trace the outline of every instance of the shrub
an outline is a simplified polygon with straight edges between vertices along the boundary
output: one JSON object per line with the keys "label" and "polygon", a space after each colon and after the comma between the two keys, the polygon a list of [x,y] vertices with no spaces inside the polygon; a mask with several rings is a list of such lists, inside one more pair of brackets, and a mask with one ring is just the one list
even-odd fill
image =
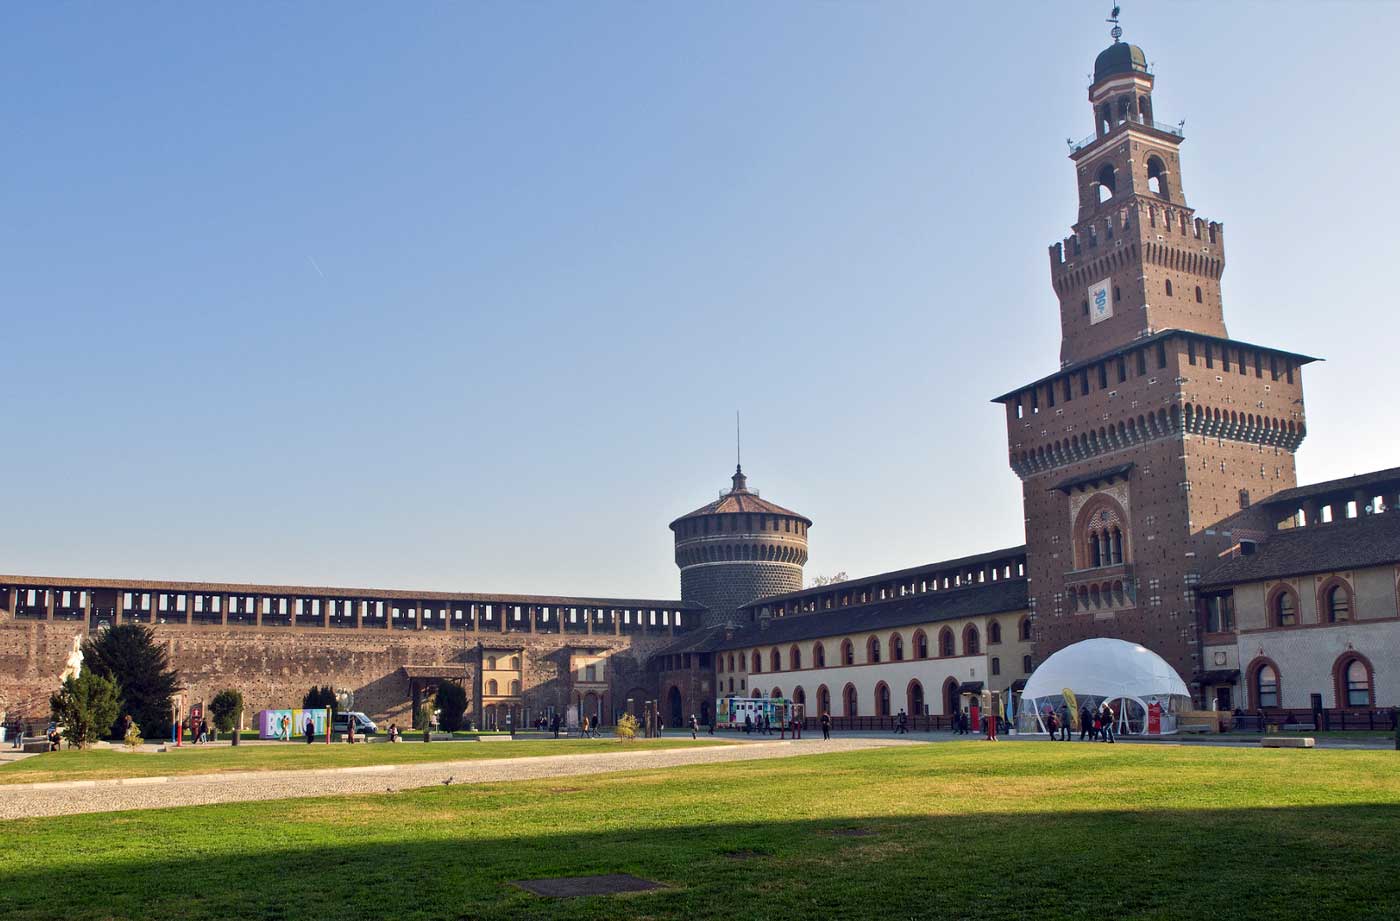
{"label": "shrub", "polygon": [[225,733],[232,731],[239,713],[243,708],[244,704],[241,692],[231,689],[226,689],[218,693],[210,703],[210,710],[214,718],[214,722],[218,731]]}
{"label": "shrub", "polygon": [[628,713],[621,716],[618,720],[614,728],[614,733],[621,741],[626,742],[635,739],[639,728],[638,720],[632,714]]}
{"label": "shrub", "polygon": [[[170,667],[167,648],[158,642],[152,629],[144,624],[119,624],[91,637],[83,644],[84,674],[89,672],[114,680],[120,690],[120,712],[130,714],[137,723],[154,731],[158,737],[169,735],[171,723],[171,701],[179,686],[179,675]],[[124,730],[113,722],[109,735],[120,739]]]}
{"label": "shrub", "polygon": [[444,681],[439,687],[436,694],[436,704],[439,709],[439,728],[445,732],[455,732],[462,728],[464,715],[467,707],[467,694],[460,684],[450,681]]}
{"label": "shrub", "polygon": [[50,703],[54,719],[62,728],[62,733],[72,747],[85,748],[99,740],[113,724],[119,711],[120,689],[116,681],[85,668],[77,678],[70,677],[65,680],[60,690],[51,696]]}

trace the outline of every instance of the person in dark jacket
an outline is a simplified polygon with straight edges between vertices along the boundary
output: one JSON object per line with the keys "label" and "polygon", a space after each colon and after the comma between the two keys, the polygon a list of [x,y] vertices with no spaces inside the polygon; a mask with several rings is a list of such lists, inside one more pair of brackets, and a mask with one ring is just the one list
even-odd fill
{"label": "person in dark jacket", "polygon": [[820,722],[823,735],[823,740],[830,740],[831,734],[832,721],[829,712],[823,712],[820,719]]}
{"label": "person in dark jacket", "polygon": [[1087,705],[1082,705],[1079,710],[1080,726],[1080,731],[1079,740],[1084,741],[1088,736],[1091,741],[1093,738],[1092,731],[1092,714]]}
{"label": "person in dark jacket", "polygon": [[314,720],[308,717],[305,724],[304,733],[307,744],[311,744],[314,740],[315,730]]}

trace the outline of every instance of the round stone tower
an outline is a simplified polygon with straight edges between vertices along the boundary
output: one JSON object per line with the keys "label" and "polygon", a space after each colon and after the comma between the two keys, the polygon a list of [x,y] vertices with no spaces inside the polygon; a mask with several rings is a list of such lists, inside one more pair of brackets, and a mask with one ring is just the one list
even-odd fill
{"label": "round stone tower", "polygon": [[703,604],[709,609],[705,617],[706,626],[738,622],[737,608],[758,598],[799,590],[803,587],[803,570],[808,554],[807,533],[812,520],[761,498],[756,490],[749,490],[741,467],[736,466],[731,489],[721,494],[719,499],[673,521],[670,526],[675,536],[675,560],[681,572],[681,599]]}

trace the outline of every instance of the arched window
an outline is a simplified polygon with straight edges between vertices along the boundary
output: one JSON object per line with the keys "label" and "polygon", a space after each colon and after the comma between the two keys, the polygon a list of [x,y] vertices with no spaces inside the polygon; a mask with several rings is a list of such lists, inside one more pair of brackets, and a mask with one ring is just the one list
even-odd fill
{"label": "arched window", "polygon": [[519,680],[511,680],[509,687],[510,693],[513,696],[517,696],[520,694],[521,684]]}
{"label": "arched window", "polygon": [[792,702],[796,705],[805,707],[806,702],[804,689],[800,686],[794,688],[792,695]]}
{"label": "arched window", "polygon": [[775,672],[781,671],[781,658],[778,649],[774,648],[770,654],[770,671]]}
{"label": "arched window", "polygon": [[914,716],[924,715],[924,693],[922,684],[915,678],[909,682],[906,693],[908,712]]}
{"label": "arched window", "polygon": [[1355,707],[1374,707],[1374,698],[1372,674],[1368,663],[1358,656],[1353,655],[1339,660],[1335,672],[1337,680],[1337,696],[1338,706]]}
{"label": "arched window", "polygon": [[939,638],[939,657],[952,657],[956,655],[954,645],[954,636],[950,628],[945,627],[940,631]]}
{"label": "arched window", "polygon": [[1255,665],[1251,687],[1254,698],[1255,708],[1277,708],[1280,704],[1280,686],[1277,668],[1272,662],[1265,661]]}
{"label": "arched window", "polygon": [[841,663],[847,666],[854,665],[854,654],[852,642],[848,639],[842,641],[841,652]]}
{"label": "arched window", "polygon": [[1075,555],[1075,565],[1078,570],[1110,566],[1124,563],[1127,555],[1126,528],[1128,519],[1120,504],[1107,494],[1099,494],[1086,503],[1077,516],[1074,527]]}
{"label": "arched window", "polygon": [[494,679],[492,679],[487,681],[487,689],[486,693],[491,696],[498,696],[498,682]]}
{"label": "arched window", "polygon": [[964,632],[964,655],[969,656],[980,654],[980,637],[977,628],[973,625],[968,625]]}
{"label": "arched window", "polygon": [[867,663],[879,663],[881,660],[881,649],[880,642],[878,637],[870,637],[867,643]]}
{"label": "arched window", "polygon": [[823,668],[826,666],[824,644],[820,642],[816,642],[813,648],[813,659],[814,667],[819,668]]}
{"label": "arched window", "polygon": [[780,688],[774,687],[771,691],[769,696],[773,699],[782,699],[783,696]]}
{"label": "arched window", "polygon": [[520,670],[520,658],[517,656],[513,656],[510,661],[510,668],[513,670]]}
{"label": "arched window", "polygon": [[1101,204],[1113,197],[1116,191],[1116,175],[1114,166],[1106,163],[1098,172],[1096,179],[1098,194],[1098,199]]}
{"label": "arched window", "polygon": [[487,669],[492,670],[496,670],[497,666],[497,661],[496,657],[492,656],[487,658]]}
{"label": "arched window", "polygon": [[829,691],[825,684],[818,687],[817,698],[817,702],[819,714],[830,713],[831,707],[831,703]]}
{"label": "arched window", "polygon": [[1203,294],[1201,286],[1195,286],[1195,299],[1197,303],[1203,303]]}
{"label": "arched window", "polygon": [[762,669],[762,659],[760,654],[756,649],[751,656],[751,672],[755,674],[761,673]]}
{"label": "arched window", "polygon": [[994,619],[988,624],[988,644],[1000,644],[1002,641],[1000,622]]}
{"label": "arched window", "polygon": [[1323,598],[1323,608],[1328,623],[1343,623],[1352,620],[1352,601],[1349,587],[1341,581],[1337,581],[1324,589]]}
{"label": "arched window", "polygon": [[890,698],[890,692],[888,686],[883,681],[878,683],[875,691],[877,712],[877,716],[887,717],[891,715]]}
{"label": "arched window", "polygon": [[728,654],[728,671],[732,672],[735,671],[735,661],[733,653]]}
{"label": "arched window", "polygon": [[918,630],[914,637],[914,654],[917,659],[928,659],[928,639],[924,631]]}
{"label": "arched window", "polygon": [[999,657],[991,657],[991,674],[995,676],[1000,674],[1000,661]]}
{"label": "arched window", "polygon": [[848,717],[853,717],[858,715],[858,698],[856,688],[851,684],[847,684],[844,690],[844,697],[845,715]]}
{"label": "arched window", "polygon": [[716,657],[716,673],[723,673],[725,669],[724,668],[725,660],[723,655],[721,655]]}
{"label": "arched window", "polygon": [[1297,597],[1290,588],[1284,588],[1277,591],[1270,606],[1272,627],[1291,627],[1297,625]]}
{"label": "arched window", "polygon": [[1020,640],[1025,641],[1031,640],[1031,619],[1027,616],[1021,618],[1018,624],[1018,635]]}
{"label": "arched window", "polygon": [[1033,670],[1033,661],[1032,656],[1026,654],[1023,658],[1022,666],[1024,674],[1031,674]]}
{"label": "arched window", "polygon": [[904,645],[901,633],[894,633],[890,639],[890,653],[892,661],[904,661]]}
{"label": "arched window", "polygon": [[1166,169],[1162,160],[1156,156],[1150,156],[1147,161],[1148,188],[1150,192],[1163,198],[1167,198],[1165,179]]}
{"label": "arched window", "polygon": [[1173,296],[1173,286],[1171,280],[1167,279],[1165,282],[1165,292],[1167,296]]}
{"label": "arched window", "polygon": [[943,687],[943,695],[944,713],[950,715],[960,711],[960,693],[959,684],[955,678],[950,677],[945,680]]}
{"label": "arched window", "polygon": [[789,654],[789,666],[791,670],[800,670],[802,666],[801,648],[794,644],[790,647]]}

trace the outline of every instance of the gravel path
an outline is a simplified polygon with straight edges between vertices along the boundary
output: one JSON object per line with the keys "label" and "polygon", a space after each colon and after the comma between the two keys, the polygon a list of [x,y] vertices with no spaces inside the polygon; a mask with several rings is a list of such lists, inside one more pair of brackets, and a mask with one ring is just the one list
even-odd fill
{"label": "gravel path", "polygon": [[44,816],[305,797],[390,792],[439,784],[451,777],[454,784],[500,782],[662,768],[693,764],[713,764],[851,751],[918,743],[874,738],[846,738],[825,742],[818,740],[759,742],[649,751],[642,750],[602,753],[288,771],[247,772],[0,786],[0,820]]}

